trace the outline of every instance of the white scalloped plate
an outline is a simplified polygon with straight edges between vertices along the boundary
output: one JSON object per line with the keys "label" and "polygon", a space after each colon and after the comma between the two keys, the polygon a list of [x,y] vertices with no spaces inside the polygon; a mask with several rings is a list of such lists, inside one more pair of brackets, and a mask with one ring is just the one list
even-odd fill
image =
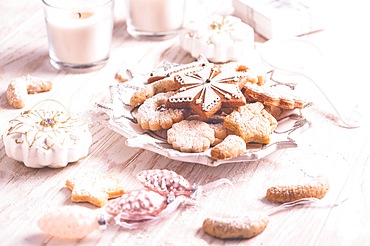
{"label": "white scalloped plate", "polygon": [[135,108],[128,106],[131,96],[137,89],[143,79],[138,75],[129,81],[124,83],[119,83],[110,87],[111,99],[111,103],[98,103],[98,106],[104,110],[110,117],[109,126],[115,131],[127,138],[126,144],[131,147],[139,147],[159,154],[178,161],[202,164],[209,166],[217,166],[221,164],[240,162],[244,162],[255,161],[263,158],[278,150],[297,147],[297,143],[294,139],[294,135],[299,133],[308,128],[312,124],[303,117],[301,110],[285,110],[281,112],[278,126],[272,135],[270,144],[266,145],[258,144],[247,144],[247,150],[242,156],[224,160],[215,160],[210,155],[210,149],[201,153],[184,153],[177,150],[173,149],[171,145],[166,142],[166,130],[153,132],[143,130],[136,122],[134,115]]}

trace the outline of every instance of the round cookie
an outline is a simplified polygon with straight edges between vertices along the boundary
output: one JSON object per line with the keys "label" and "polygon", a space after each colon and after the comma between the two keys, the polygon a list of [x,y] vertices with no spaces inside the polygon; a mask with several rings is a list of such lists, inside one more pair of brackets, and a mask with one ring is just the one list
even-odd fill
{"label": "round cookie", "polygon": [[204,151],[210,147],[215,140],[215,134],[213,129],[206,123],[202,121],[194,120],[184,120],[180,122],[173,125],[171,129],[168,130],[167,135],[167,139],[168,143],[172,144],[173,148],[182,152],[192,152],[199,153]]}
{"label": "round cookie", "polygon": [[136,116],[138,123],[142,129],[156,131],[156,130],[167,129],[171,128],[174,123],[179,122],[185,118],[189,111],[188,109],[184,109],[168,108],[165,106],[168,99],[173,93],[160,93],[145,100],[145,102],[138,108],[138,112]]}
{"label": "round cookie", "polygon": [[88,155],[89,148],[92,143],[92,135],[86,123],[78,118],[75,118],[61,111],[29,110],[24,112],[19,116],[10,121],[8,130],[3,136],[5,151],[8,157],[24,163],[27,167],[38,168],[46,167],[57,168],[65,167],[68,163],[77,161],[82,158]]}

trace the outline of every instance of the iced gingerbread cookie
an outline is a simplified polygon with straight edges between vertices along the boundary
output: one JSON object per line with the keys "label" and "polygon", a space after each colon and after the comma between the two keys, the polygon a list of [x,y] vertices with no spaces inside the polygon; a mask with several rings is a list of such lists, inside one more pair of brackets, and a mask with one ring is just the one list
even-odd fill
{"label": "iced gingerbread cookie", "polygon": [[175,94],[169,97],[167,106],[177,108],[190,108],[197,114],[206,119],[210,117],[223,107],[228,108],[235,108],[246,104],[245,98],[240,89],[246,84],[248,75],[244,72],[236,71],[233,69],[226,69],[222,66],[218,66],[211,63],[205,65],[202,70],[196,73],[185,75],[176,75],[175,80],[180,87]]}
{"label": "iced gingerbread cookie", "polygon": [[209,19],[189,23],[180,33],[179,39],[182,48],[190,53],[193,57],[197,58],[202,53],[206,58],[212,62],[220,63],[225,62],[238,60],[249,53],[254,49],[254,31],[252,27],[242,22],[239,18],[232,16],[213,15]]}
{"label": "iced gingerbread cookie", "polygon": [[144,103],[138,108],[138,112],[136,116],[138,123],[142,129],[146,130],[150,130],[154,131],[162,129],[167,129],[171,128],[173,124],[183,120],[190,110],[186,109],[167,108],[166,103],[168,99],[173,93],[168,93],[160,93],[150,98],[146,99]]}
{"label": "iced gingerbread cookie", "polygon": [[276,128],[278,123],[274,117],[265,110],[263,104],[259,102],[255,102],[257,103],[248,104],[244,106],[240,107],[229,115],[225,117],[224,123],[225,127],[235,134],[239,136],[247,143],[254,142],[264,144],[268,144],[270,141],[270,137],[272,133]]}
{"label": "iced gingerbread cookie", "polygon": [[11,158],[24,163],[27,167],[38,168],[46,167],[57,168],[65,167],[68,163],[77,161],[87,156],[90,147],[92,143],[92,135],[86,123],[80,119],[73,117],[62,111],[28,110],[23,113],[9,122],[9,127],[7,132],[3,135],[3,139],[7,156]]}
{"label": "iced gingerbread cookie", "polygon": [[182,152],[192,152],[199,153],[204,151],[210,147],[215,140],[215,134],[213,129],[206,123],[202,121],[194,120],[189,121],[187,120],[183,120],[178,123],[174,124],[171,129],[168,130],[167,135],[167,139],[168,143],[172,144],[173,148]]}

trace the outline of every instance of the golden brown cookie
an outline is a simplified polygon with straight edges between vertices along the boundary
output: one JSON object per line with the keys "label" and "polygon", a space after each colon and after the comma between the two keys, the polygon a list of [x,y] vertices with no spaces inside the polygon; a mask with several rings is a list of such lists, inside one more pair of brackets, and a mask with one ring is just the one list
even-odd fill
{"label": "golden brown cookie", "polygon": [[266,199],[270,201],[280,203],[291,202],[299,199],[306,198],[316,198],[320,199],[324,197],[328,191],[330,186],[329,181],[326,177],[322,176],[315,177],[309,182],[301,184],[291,185],[281,185],[273,186],[267,189],[266,195]]}
{"label": "golden brown cookie", "polygon": [[270,137],[272,133],[276,128],[278,123],[275,118],[266,111],[262,103],[256,102],[257,103],[248,104],[244,106],[240,107],[229,115],[225,117],[224,122],[225,127],[230,130],[233,134],[237,135],[244,139],[245,143],[253,142],[267,144],[270,142]]}
{"label": "golden brown cookie", "polygon": [[243,93],[247,100],[248,101],[257,101],[269,106],[274,106],[286,109],[303,108],[304,104],[303,100],[298,96],[294,92],[294,91],[287,86],[283,85],[276,85],[272,86],[268,84],[261,85],[249,83],[246,83],[243,89]]}
{"label": "golden brown cookie", "polygon": [[72,191],[71,200],[75,202],[88,202],[96,206],[101,207],[107,203],[109,199],[119,197],[125,193],[123,188],[120,183],[118,176],[111,174],[102,174],[94,172],[89,172],[82,176],[71,178],[66,180],[66,186]]}
{"label": "golden brown cookie", "polygon": [[193,73],[201,69],[204,63],[198,62],[194,62],[188,64],[173,66],[165,70],[158,70],[155,72],[151,73],[148,79],[146,84],[136,92],[133,94],[130,100],[130,106],[135,107],[141,105],[146,99],[150,98],[159,93],[168,92],[175,90],[180,88],[180,85],[174,80],[174,76],[181,74],[186,74]]}
{"label": "golden brown cookie", "polygon": [[240,137],[235,135],[228,135],[222,142],[218,144],[211,150],[211,154],[212,158],[216,159],[216,160],[233,158],[242,155],[246,150],[246,144],[244,140]]}
{"label": "golden brown cookie", "polygon": [[244,64],[237,62],[230,62],[228,63],[222,64],[221,66],[223,70],[233,70],[235,71],[242,76],[246,78],[247,82],[259,85],[262,85],[266,83],[266,73],[256,73],[258,72],[250,68]]}
{"label": "golden brown cookie", "polygon": [[144,103],[146,99],[150,98],[159,93],[169,92],[176,89],[180,88],[179,84],[174,81],[173,78],[166,78],[159,80],[152,83],[148,84],[141,88],[131,96],[130,103],[131,106],[134,107],[138,106]]}
{"label": "golden brown cookie", "polygon": [[240,90],[247,81],[245,76],[243,74],[231,69],[222,70],[222,67],[211,64],[206,64],[202,70],[196,73],[175,76],[175,82],[177,82],[180,87],[173,96],[170,97],[167,104],[169,107],[182,108],[190,108],[197,114],[204,118],[208,118],[215,114],[219,110],[223,107],[230,108],[235,108],[246,104],[245,98]]}
{"label": "golden brown cookie", "polygon": [[173,148],[182,152],[192,152],[199,153],[204,151],[210,147],[215,140],[214,131],[207,123],[201,121],[195,120],[187,121],[189,120],[185,120],[175,123],[167,132],[167,139],[168,143],[172,144]]}
{"label": "golden brown cookie", "polygon": [[25,106],[25,102],[27,98],[28,94],[32,94],[50,91],[52,87],[52,82],[41,78],[35,77],[29,75],[27,76],[23,76],[12,80],[9,84],[6,93],[7,100],[10,105],[16,108],[22,108]]}
{"label": "golden brown cookie", "polygon": [[263,232],[267,226],[269,222],[269,218],[268,214],[261,212],[254,212],[238,217],[232,217],[228,218],[216,217],[207,218],[204,220],[202,228],[205,233],[218,238],[225,239],[232,239],[251,238]]}
{"label": "golden brown cookie", "polygon": [[223,124],[224,123],[216,123],[218,124],[209,123],[209,126],[214,130],[215,136],[215,141],[210,145],[213,146],[214,146],[222,142],[228,135],[228,131]]}
{"label": "golden brown cookie", "polygon": [[160,93],[150,98],[146,99],[144,103],[138,108],[138,112],[136,116],[138,123],[142,129],[146,130],[150,130],[154,131],[162,129],[167,129],[171,128],[173,124],[182,120],[183,120],[190,110],[184,109],[167,108],[166,103],[168,99],[172,93]]}

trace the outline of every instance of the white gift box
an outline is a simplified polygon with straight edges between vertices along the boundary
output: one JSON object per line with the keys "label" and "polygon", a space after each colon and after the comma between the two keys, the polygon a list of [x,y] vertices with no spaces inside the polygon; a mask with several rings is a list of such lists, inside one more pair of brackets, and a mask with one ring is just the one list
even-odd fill
{"label": "white gift box", "polygon": [[275,38],[291,37],[305,34],[323,29],[324,25],[325,17],[328,18],[325,5],[325,1],[311,0],[233,0],[234,14],[235,15],[254,28],[255,32],[258,33],[268,39]]}

